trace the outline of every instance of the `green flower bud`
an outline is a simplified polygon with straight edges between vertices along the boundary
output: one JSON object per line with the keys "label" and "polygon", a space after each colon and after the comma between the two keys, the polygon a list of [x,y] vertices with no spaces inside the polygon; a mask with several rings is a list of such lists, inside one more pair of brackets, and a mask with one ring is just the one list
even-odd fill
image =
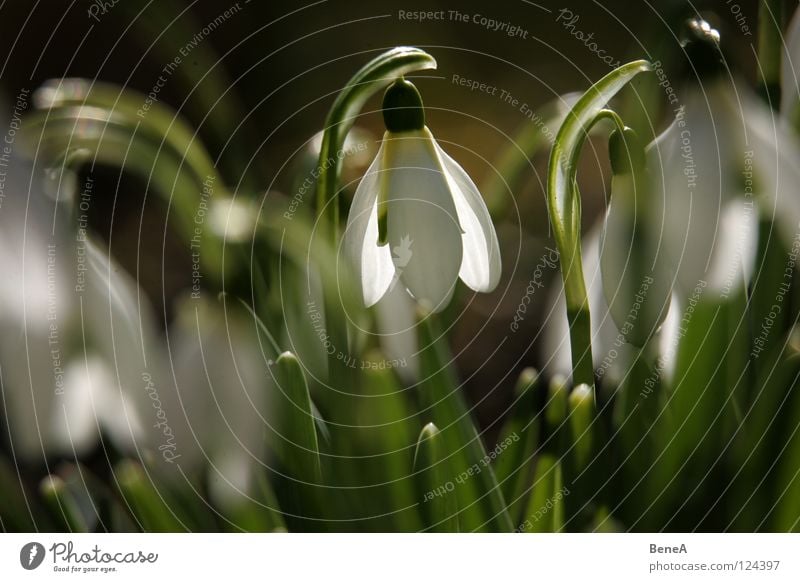
{"label": "green flower bud", "polygon": [[409,131],[420,130],[425,126],[425,118],[422,100],[418,91],[412,83],[403,79],[397,79],[386,91],[383,101],[383,114],[385,126],[389,132],[396,133]]}

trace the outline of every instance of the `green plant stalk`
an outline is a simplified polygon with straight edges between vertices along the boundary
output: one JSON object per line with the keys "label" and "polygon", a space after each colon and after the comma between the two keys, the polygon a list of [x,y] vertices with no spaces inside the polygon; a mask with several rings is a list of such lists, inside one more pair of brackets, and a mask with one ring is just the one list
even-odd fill
{"label": "green plant stalk", "polygon": [[141,107],[147,97],[137,92],[111,84],[83,79],[59,79],[46,82],[36,93],[36,102],[45,117],[45,128],[51,121],[48,117],[61,111],[78,111],[74,116],[76,123],[82,118],[81,109],[85,107],[87,112],[94,108],[106,111],[111,116],[124,122],[129,127],[138,127],[137,133],[143,134],[150,140],[158,143],[161,150],[173,152],[200,183],[210,175],[220,185],[222,180],[213,161],[195,132],[183,118],[170,108],[157,102],[151,104],[146,112],[142,112]]}
{"label": "green plant stalk", "polygon": [[278,401],[276,405],[278,409],[276,433],[278,443],[275,448],[280,454],[283,464],[292,471],[292,476],[306,485],[322,483],[322,472],[316,428],[308,387],[300,363],[292,352],[285,352],[278,357],[275,364],[276,370],[274,375],[278,394],[274,395]]}
{"label": "green plant stalk", "polygon": [[[507,502],[512,519],[516,524],[521,516],[527,496],[527,491],[541,423],[541,413],[532,414],[540,382],[538,371],[527,367],[519,376],[515,389],[516,400],[509,417],[503,426],[498,442],[513,441],[496,460],[494,466],[497,479],[502,487],[504,498]],[[517,441],[513,440],[516,435]]]}
{"label": "green plant stalk", "polygon": [[621,66],[604,77],[589,89],[578,101],[561,125],[552,149],[548,171],[548,186],[547,199],[550,218],[561,259],[561,268],[570,325],[570,335],[573,366],[573,383],[594,386],[594,374],[591,358],[591,332],[589,307],[582,266],[580,229],[581,223],[581,205],[576,180],[578,159],[587,135],[592,126],[603,119],[611,119],[620,131],[624,129],[624,125],[617,114],[605,108],[607,102],[632,79],[639,73],[652,70],[648,61],[640,60]]}
{"label": "green plant stalk", "polygon": [[[470,413],[450,364],[452,359],[439,332],[433,315],[428,314],[420,325],[420,345],[425,347],[421,354],[422,381],[420,385],[420,392],[428,413],[441,430],[448,453],[455,460],[454,471],[459,471],[478,466],[478,470],[458,486],[458,492],[464,492],[465,499],[459,496],[459,521],[465,529],[484,529],[509,532],[514,528],[505,500],[491,464],[484,462],[488,457],[480,436],[471,418]],[[476,524],[472,519],[473,513],[479,509],[483,517]],[[477,489],[477,498],[470,498],[471,492]]]}
{"label": "green plant stalk", "polygon": [[144,531],[164,533],[187,531],[187,525],[176,514],[161,492],[154,487],[150,477],[139,464],[129,460],[124,460],[119,463],[114,471],[115,478],[125,503],[133,512]]}
{"label": "green plant stalk", "polygon": [[758,44],[759,78],[761,85],[761,90],[769,103],[775,110],[779,110],[781,93],[780,86],[780,74],[783,49],[782,23],[783,17],[783,0],[760,0],[758,18]]}
{"label": "green plant stalk", "polygon": [[[110,164],[133,172],[154,185],[155,190],[169,206],[174,206],[178,227],[187,243],[195,234],[195,218],[206,178],[202,177],[203,165],[194,168],[184,162],[186,153],[162,147],[161,138],[156,133],[140,132],[137,121],[123,111],[94,107],[70,105],[35,113],[28,117],[21,141],[26,150],[32,153],[38,150],[43,162],[57,169],[77,168],[82,165],[97,162]],[[223,242],[206,228],[200,257],[204,268],[204,275],[219,282],[225,274],[221,273]],[[213,191],[213,199],[224,194],[225,188],[216,174],[208,174]],[[234,266],[226,263],[226,270]]]}
{"label": "green plant stalk", "polygon": [[89,532],[89,526],[84,518],[76,500],[63,480],[58,475],[49,475],[42,480],[40,487],[40,492],[53,515],[63,523],[67,531],[74,533],[85,533]]}
{"label": "green plant stalk", "polygon": [[457,498],[454,492],[446,490],[446,484],[452,483],[453,476],[449,466],[449,461],[445,454],[445,448],[442,436],[435,424],[429,422],[422,430],[419,436],[414,457],[414,472],[420,474],[420,479],[422,498],[421,504],[427,509],[428,521],[428,531],[444,533],[455,533],[459,532],[457,506]]}
{"label": "green plant stalk", "polygon": [[536,463],[531,493],[520,531],[527,533],[554,533],[560,531],[563,526],[564,518],[562,491],[562,472],[560,463],[555,455],[545,454],[539,457]]}

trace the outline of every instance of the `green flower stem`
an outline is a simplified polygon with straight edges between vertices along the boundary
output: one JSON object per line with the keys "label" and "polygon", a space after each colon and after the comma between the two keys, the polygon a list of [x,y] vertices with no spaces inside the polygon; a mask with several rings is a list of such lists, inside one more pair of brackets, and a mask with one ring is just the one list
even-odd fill
{"label": "green flower stem", "polygon": [[81,511],[78,501],[61,478],[56,475],[47,475],[40,484],[40,493],[53,514],[62,524],[63,529],[72,533],[85,533],[91,531]]}
{"label": "green flower stem", "polygon": [[451,366],[452,358],[432,314],[427,314],[420,325],[420,345],[425,346],[421,354],[422,381],[420,385],[421,400],[425,408],[425,412],[440,429],[447,452],[453,462],[453,471],[467,477],[455,489],[459,500],[459,522],[464,530],[497,531],[511,532],[514,527],[492,465],[473,421],[468,407]]}
{"label": "green flower stem", "polygon": [[422,430],[418,439],[414,459],[414,471],[419,473],[422,496],[421,504],[427,508],[429,531],[445,533],[455,533],[459,532],[456,495],[447,491],[441,492],[444,484],[452,482],[455,477],[449,467],[449,461],[445,454],[445,448],[442,436],[435,424],[429,422]]}
{"label": "green flower stem", "polygon": [[131,126],[139,126],[138,131],[149,139],[158,142],[162,149],[170,151],[180,156],[183,163],[200,183],[210,176],[218,184],[222,182],[213,160],[200,141],[195,132],[183,118],[170,108],[157,102],[149,103],[146,110],[142,109],[146,99],[142,94],[108,83],[76,78],[51,80],[45,83],[36,93],[37,106],[42,109],[47,123],[47,111],[79,108],[76,118],[81,118],[80,107],[88,114],[91,107],[104,110]]}
{"label": "green flower stem", "polygon": [[758,33],[758,48],[759,74],[762,92],[773,108],[777,110],[780,105],[780,73],[783,50],[782,24],[783,16],[783,0],[760,0],[758,19],[759,26]]}
{"label": "green flower stem", "polygon": [[358,113],[370,97],[387,86],[397,78],[414,71],[436,68],[436,60],[423,50],[411,47],[398,47],[380,55],[368,63],[357,72],[338,95],[327,116],[319,156],[317,190],[317,213],[318,217],[327,211],[326,229],[331,241],[335,244],[338,240],[339,202],[336,197],[338,190],[338,180],[342,165],[342,160],[338,153],[343,149],[346,137]]}
{"label": "green flower stem", "polygon": [[624,130],[624,125],[617,114],[605,108],[606,103],[634,77],[642,72],[652,70],[648,61],[640,60],[626,64],[611,72],[589,89],[576,103],[559,130],[551,154],[548,173],[548,206],[550,218],[561,259],[561,268],[570,325],[570,334],[574,385],[583,383],[594,387],[594,375],[591,357],[591,336],[590,313],[582,266],[580,225],[581,207],[576,180],[578,159],[587,134],[596,123],[604,119],[611,119],[619,130]]}

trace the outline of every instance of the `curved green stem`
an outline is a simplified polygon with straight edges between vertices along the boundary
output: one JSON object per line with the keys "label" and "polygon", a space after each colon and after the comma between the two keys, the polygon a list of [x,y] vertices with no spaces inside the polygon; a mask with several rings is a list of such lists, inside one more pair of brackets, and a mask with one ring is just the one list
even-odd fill
{"label": "curved green stem", "polygon": [[338,180],[343,160],[337,153],[343,149],[347,134],[351,128],[358,113],[369,98],[397,78],[414,71],[436,68],[436,60],[424,51],[411,47],[398,47],[380,55],[361,68],[350,80],[338,95],[327,116],[319,155],[317,189],[317,211],[318,217],[325,209],[327,204],[331,204],[326,223],[330,240],[336,243],[338,236],[338,203],[335,199],[338,189]]}
{"label": "curved green stem", "polygon": [[608,119],[614,122],[618,129],[623,129],[624,125],[618,115],[605,107],[607,102],[639,73],[651,70],[650,64],[642,59],[622,66],[605,76],[588,90],[578,101],[560,128],[551,153],[548,172],[548,192],[547,199],[550,218],[561,259],[561,268],[564,285],[569,321],[574,383],[594,386],[594,375],[592,363],[590,314],[582,266],[580,229],[581,225],[581,206],[576,180],[578,159],[587,135],[592,126],[601,120]]}

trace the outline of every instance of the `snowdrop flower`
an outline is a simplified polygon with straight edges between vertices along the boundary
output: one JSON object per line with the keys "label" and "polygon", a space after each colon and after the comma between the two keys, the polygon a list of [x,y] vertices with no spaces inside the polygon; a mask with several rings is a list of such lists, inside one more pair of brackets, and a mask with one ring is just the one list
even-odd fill
{"label": "snowdrop flower", "polygon": [[497,237],[485,204],[476,186],[463,169],[439,146],[426,126],[421,98],[413,84],[400,79],[386,90],[383,103],[384,119],[387,130],[377,155],[357,188],[349,215],[343,246],[352,263],[361,285],[364,303],[373,306],[395,285],[403,286],[423,306],[433,311],[443,310],[452,296],[458,278],[475,291],[488,292],[494,289],[499,281],[501,264]]}
{"label": "snowdrop flower", "polygon": [[158,376],[155,355],[146,352],[158,337],[145,299],[139,296],[135,282],[113,261],[71,217],[77,182],[71,173],[60,174],[57,200],[45,192],[41,176],[26,162],[15,157],[9,167],[3,203],[0,212],[0,261],[5,275],[0,280],[0,299],[5,307],[0,315],[0,367],[9,433],[16,454],[31,460],[52,454],[74,456],[87,452],[96,442],[101,429],[119,449],[129,451],[146,445],[152,433],[145,430],[151,403],[142,385],[142,373]]}
{"label": "snowdrop flower", "polygon": [[795,189],[800,180],[800,149],[783,124],[777,123],[769,111],[746,86],[726,79],[718,47],[718,34],[704,22],[694,22],[692,29],[694,38],[686,48],[704,82],[690,84],[682,94],[675,122],[653,143],[647,158],[655,181],[653,220],[648,230],[657,238],[675,270],[678,291],[685,296],[701,282],[706,284],[711,296],[723,299],[736,293],[751,276],[757,241],[758,212],[775,219],[789,241],[794,237],[800,217],[800,202]]}
{"label": "snowdrop flower", "polygon": [[265,462],[265,432],[270,424],[268,398],[272,385],[271,374],[261,350],[257,331],[252,322],[231,305],[225,310],[218,302],[203,298],[187,298],[178,303],[176,317],[169,330],[169,344],[176,391],[170,391],[169,409],[173,411],[171,422],[175,428],[177,451],[182,457],[174,462],[189,471],[208,466],[210,492],[214,501],[224,506],[231,506],[254,490],[256,469]]}
{"label": "snowdrop flower", "polygon": [[[617,384],[623,377],[627,366],[635,355],[635,351],[615,323],[605,298],[600,255],[601,250],[602,224],[597,224],[585,235],[582,253],[583,271],[591,315],[591,333],[593,364],[596,375]],[[548,306],[546,312],[548,319],[545,326],[543,351],[545,358],[542,368],[548,375],[560,374],[570,379],[573,371],[568,317],[562,277],[556,277],[551,291],[548,297]]]}

